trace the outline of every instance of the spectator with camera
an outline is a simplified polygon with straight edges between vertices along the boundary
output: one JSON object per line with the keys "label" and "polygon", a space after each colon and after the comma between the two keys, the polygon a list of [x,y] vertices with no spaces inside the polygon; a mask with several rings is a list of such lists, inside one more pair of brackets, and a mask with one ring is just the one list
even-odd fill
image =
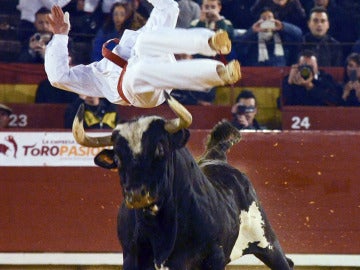
{"label": "spectator with camera", "polygon": [[328,13],[326,9],[322,7],[316,7],[311,9],[308,22],[308,27],[310,31],[304,35],[302,43],[301,50],[311,50],[315,52],[319,66],[343,66],[343,56],[342,47],[339,41],[334,38],[328,33],[330,26]]}
{"label": "spectator with camera", "polygon": [[259,18],[243,35],[238,38],[238,43],[236,43],[236,50],[239,55],[238,57],[243,66],[287,66],[295,63],[298,52],[298,44],[301,42],[302,32],[300,28],[292,24],[275,19],[274,14],[270,8],[266,7],[261,11]]}
{"label": "spectator with camera", "polygon": [[233,38],[234,30],[232,23],[220,14],[222,7],[221,0],[203,0],[201,7],[200,18],[194,20],[190,23],[190,27],[201,27],[210,29],[216,31],[221,29],[226,31],[231,39]]}
{"label": "spectator with camera", "polygon": [[352,53],[347,57],[346,62],[345,73],[344,80],[342,96],[343,106],[360,106],[360,54],[356,53]]}
{"label": "spectator with camera", "polygon": [[[213,31],[217,31],[222,30],[226,31],[232,41],[234,37],[234,28],[232,22],[224,17],[221,13],[222,9],[222,0],[202,0],[201,10],[200,14],[200,18],[195,20],[191,21],[189,28],[207,28]],[[228,55],[218,55],[214,56],[215,59],[220,61],[226,64],[227,61],[231,61],[236,59],[236,54],[233,47]],[[204,56],[198,54],[193,56],[195,58],[203,58]]]}
{"label": "spectator with camera", "polygon": [[259,124],[255,117],[257,113],[257,103],[256,98],[252,91],[245,89],[236,97],[236,103],[233,105],[231,110],[233,118],[232,118],[231,122],[236,128],[240,130],[246,129],[257,130],[261,130],[265,128]]}
{"label": "spectator with camera", "polygon": [[317,59],[315,53],[309,50],[301,51],[298,61],[298,63],[291,66],[290,74],[283,79],[282,86],[282,93],[281,97],[282,101],[282,105],[323,106],[335,106],[341,104],[341,87],[331,75],[319,69]]}
{"label": "spectator with camera", "polygon": [[26,46],[24,46],[17,59],[17,62],[26,63],[44,63],[44,58],[45,50],[46,46],[51,39],[52,35],[50,28],[50,24],[48,19],[48,15],[52,12],[46,8],[40,8],[35,15],[35,24],[36,32],[31,35]]}
{"label": "spectator with camera", "polygon": [[68,4],[72,0],[19,0],[19,5],[18,3],[17,8],[20,12],[20,20],[18,28],[18,39],[21,43],[23,48],[27,47],[30,37],[36,32],[42,33],[45,32],[49,32],[49,24],[47,18],[48,12],[41,12],[43,11],[50,10],[53,5],[58,5],[62,7]]}

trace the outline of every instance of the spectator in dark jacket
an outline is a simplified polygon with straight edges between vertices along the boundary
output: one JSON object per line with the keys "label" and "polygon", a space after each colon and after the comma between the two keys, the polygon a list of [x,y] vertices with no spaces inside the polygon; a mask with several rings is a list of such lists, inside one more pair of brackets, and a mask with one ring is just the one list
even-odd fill
{"label": "spectator in dark jacket", "polygon": [[[102,47],[104,43],[110,39],[116,38],[120,39],[125,29],[136,30],[140,28],[146,23],[146,19],[145,19],[139,14],[134,12],[128,4],[120,3],[115,3],[112,7],[110,11],[111,16],[104,24],[101,29],[97,32],[93,42],[91,58],[91,61],[100,61],[102,58]],[[116,45],[114,44],[109,44],[107,48],[111,49]]]}
{"label": "spectator in dark jacket", "polygon": [[330,27],[328,15],[327,10],[321,7],[316,7],[311,10],[310,16],[308,21],[308,25],[310,32],[304,35],[301,50],[311,50],[315,52],[319,66],[343,66],[344,62],[343,58],[342,47],[339,41],[338,41],[328,34],[329,27]]}
{"label": "spectator in dark jacket", "polygon": [[330,74],[328,74],[323,71],[319,70],[316,55],[311,51],[303,51],[300,55],[298,63],[291,67],[290,74],[283,79],[282,88],[282,105],[325,106],[335,106],[341,104],[341,87]]}
{"label": "spectator in dark jacket", "polygon": [[356,53],[351,53],[347,58],[346,63],[344,80],[342,96],[343,104],[345,106],[360,106],[360,54]]}
{"label": "spectator in dark jacket", "polygon": [[244,129],[251,130],[260,130],[264,129],[255,118],[257,113],[257,103],[256,98],[252,91],[245,89],[236,97],[236,103],[232,107],[231,111],[233,116],[231,122],[234,126],[240,130]]}
{"label": "spectator in dark jacket", "polygon": [[251,26],[243,35],[238,38],[238,42],[236,45],[236,50],[239,54],[240,63],[245,66],[288,66],[296,62],[298,51],[298,44],[301,42],[302,32],[300,28],[292,24],[275,19],[272,11],[268,8],[264,8],[260,15],[260,19]]}
{"label": "spectator in dark jacket", "polygon": [[[353,21],[351,16],[340,6],[336,2],[335,0],[311,0],[311,6],[308,6],[307,14],[310,14],[311,9],[315,7],[322,7],[327,10],[330,27],[327,33],[334,38],[342,44],[343,50],[343,56],[350,54],[351,50],[351,43],[355,42],[357,38],[357,32],[356,25]],[[346,29],[346,31],[343,30]]]}

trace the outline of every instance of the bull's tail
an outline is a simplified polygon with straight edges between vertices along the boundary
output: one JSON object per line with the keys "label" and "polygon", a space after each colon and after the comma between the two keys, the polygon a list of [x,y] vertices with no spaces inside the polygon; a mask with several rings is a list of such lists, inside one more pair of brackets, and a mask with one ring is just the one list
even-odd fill
{"label": "bull's tail", "polygon": [[209,159],[226,160],[226,153],[234,144],[238,143],[241,139],[241,135],[238,129],[232,125],[229,121],[223,120],[215,125],[208,137],[206,145],[206,149],[201,159],[202,160],[206,159],[207,160]]}

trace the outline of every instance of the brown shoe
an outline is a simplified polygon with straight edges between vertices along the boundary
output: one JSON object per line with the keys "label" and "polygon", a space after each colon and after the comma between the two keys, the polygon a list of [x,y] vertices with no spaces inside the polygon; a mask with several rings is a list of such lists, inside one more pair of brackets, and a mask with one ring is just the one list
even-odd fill
{"label": "brown shoe", "polygon": [[214,50],[219,54],[223,54],[225,55],[230,53],[232,44],[227,32],[223,30],[219,30],[215,32],[214,36],[213,36],[209,39],[209,43],[210,47]]}
{"label": "brown shoe", "polygon": [[233,84],[240,80],[241,78],[241,72],[240,65],[239,61],[235,60],[230,61],[224,68],[224,66],[220,66],[220,67],[218,70],[219,77],[223,80],[224,84]]}

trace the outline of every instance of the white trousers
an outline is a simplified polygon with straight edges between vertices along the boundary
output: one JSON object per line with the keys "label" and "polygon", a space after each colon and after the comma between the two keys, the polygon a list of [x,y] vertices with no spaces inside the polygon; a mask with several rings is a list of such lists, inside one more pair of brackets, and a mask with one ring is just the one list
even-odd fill
{"label": "white trousers", "polygon": [[217,73],[217,67],[224,64],[219,61],[208,59],[175,60],[174,54],[201,54],[205,56],[213,56],[217,53],[211,49],[208,43],[209,38],[213,36],[214,32],[205,28],[197,28],[187,29],[175,28],[179,11],[177,3],[172,0],[148,0],[155,6],[145,26],[139,31],[132,51],[132,55],[128,61],[127,69],[123,78],[122,85],[123,93],[132,105],[142,107],[153,107],[165,102],[164,91],[170,92],[173,88],[178,89],[204,91],[215,86],[224,84]]}
{"label": "white trousers", "polygon": [[204,28],[180,29],[163,28],[155,31],[144,32],[139,35],[135,44],[135,55],[129,59],[127,70],[123,79],[123,89],[125,95],[133,105],[151,107],[159,105],[154,103],[165,101],[161,90],[181,89],[188,90],[204,91],[210,88],[224,84],[217,72],[218,65],[224,66],[222,62],[211,59],[195,59],[175,61],[174,54],[201,54],[207,56],[214,56],[216,53],[209,47],[208,40],[215,32]]}

